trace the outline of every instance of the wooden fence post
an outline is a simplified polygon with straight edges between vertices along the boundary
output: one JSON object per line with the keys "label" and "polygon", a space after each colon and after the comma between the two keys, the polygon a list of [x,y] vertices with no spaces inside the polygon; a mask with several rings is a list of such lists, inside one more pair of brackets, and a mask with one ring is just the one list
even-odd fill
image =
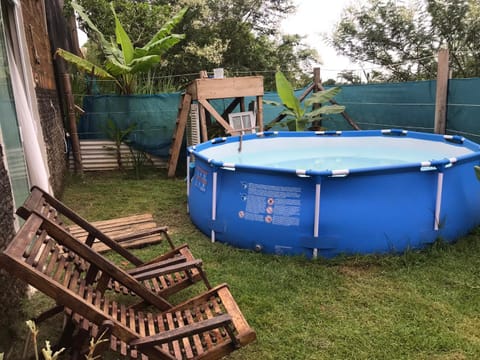
{"label": "wooden fence post", "polygon": [[441,49],[438,54],[437,86],[436,89],[436,98],[435,115],[434,132],[438,134],[446,134],[446,122],[447,100],[448,83],[449,75],[449,53],[448,49]]}
{"label": "wooden fence post", "polygon": [[79,174],[83,174],[83,168],[81,156],[80,145],[78,134],[75,111],[75,107],[70,79],[70,74],[64,72],[63,77],[63,84],[65,92],[69,128],[70,132],[70,138],[72,146],[72,150],[74,163],[74,171]]}

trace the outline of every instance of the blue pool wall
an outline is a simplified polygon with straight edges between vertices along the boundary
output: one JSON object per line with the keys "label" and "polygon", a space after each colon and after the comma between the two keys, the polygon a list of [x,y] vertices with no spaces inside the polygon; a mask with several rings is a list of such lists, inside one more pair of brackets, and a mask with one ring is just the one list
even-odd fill
{"label": "blue pool wall", "polygon": [[[337,137],[382,136],[409,137],[430,141],[442,141],[469,148],[475,152],[454,159],[446,158],[432,160],[427,166],[422,161],[394,166],[358,169],[352,169],[346,173],[289,169],[275,169],[258,166],[227,164],[202,156],[202,150],[215,147],[221,152],[222,145],[240,142],[238,137],[215,139],[188,149],[195,159],[189,178],[188,200],[190,216],[194,224],[214,241],[218,241],[237,247],[274,254],[301,255],[311,258],[320,256],[328,258],[343,254],[397,253],[410,249],[422,248],[438,239],[451,242],[468,233],[471,229],[480,224],[480,183],[475,176],[473,166],[480,163],[479,145],[460,137],[445,136],[394,130],[333,133],[272,133],[247,135],[242,138],[243,143],[261,137],[284,137],[291,141],[296,137],[333,136]],[[272,207],[281,210],[281,216],[272,216],[265,210],[269,201],[275,202]],[[437,195],[441,185],[441,197]]]}

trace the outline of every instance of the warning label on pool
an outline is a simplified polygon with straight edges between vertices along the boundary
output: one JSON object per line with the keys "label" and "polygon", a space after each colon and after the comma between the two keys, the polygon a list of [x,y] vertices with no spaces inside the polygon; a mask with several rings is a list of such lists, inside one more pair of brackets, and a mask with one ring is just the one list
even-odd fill
{"label": "warning label on pool", "polygon": [[207,182],[208,171],[199,166],[197,166],[195,170],[195,174],[192,181],[193,185],[200,190],[200,191],[205,192],[207,187],[208,181]]}
{"label": "warning label on pool", "polygon": [[240,197],[245,204],[245,209],[239,210],[238,215],[241,219],[252,221],[263,222],[269,224],[285,226],[299,226],[300,220],[301,196],[301,187],[276,186],[264,184],[250,183],[241,183],[243,192]]}

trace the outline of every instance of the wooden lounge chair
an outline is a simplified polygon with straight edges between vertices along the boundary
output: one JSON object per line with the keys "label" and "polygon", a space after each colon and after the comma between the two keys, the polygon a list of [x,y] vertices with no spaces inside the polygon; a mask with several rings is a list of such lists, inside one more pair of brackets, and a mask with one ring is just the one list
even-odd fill
{"label": "wooden lounge chair", "polygon": [[[91,246],[96,242],[100,242],[122,257],[133,267],[129,272],[138,279],[143,281],[144,285],[165,298],[187,287],[202,279],[207,288],[211,288],[205,273],[202,269],[200,260],[196,260],[192,254],[187,244],[175,247],[167,232],[167,227],[159,227],[113,239],[108,236],[64,204],[37,186],[33,186],[29,196],[21,207],[17,208],[17,214],[25,220],[35,211],[68,230],[68,226],[63,221],[68,221],[84,230],[87,234],[85,244]],[[133,238],[147,236],[153,234],[158,234],[166,238],[170,246],[171,250],[145,263],[119,244],[124,240],[129,240]],[[109,285],[110,288],[123,293],[128,291],[113,280]],[[144,273],[155,268],[157,276],[142,278]],[[84,267],[75,271],[87,271],[88,269]]]}
{"label": "wooden lounge chair", "polygon": [[[25,281],[56,301],[57,305],[65,310],[68,321],[61,345],[75,350],[76,357],[83,352],[89,337],[107,337],[110,348],[122,355],[145,359],[217,359],[254,340],[257,335],[249,326],[226,285],[221,285],[174,307],[154,292],[144,286],[128,273],[77,240],[60,226],[34,211],[28,218],[7,248],[0,256],[0,266],[13,275]],[[104,290],[111,278],[155,307],[156,311],[138,311],[109,297],[111,292]],[[83,266],[89,269],[85,272],[72,272],[69,268]],[[100,345],[96,350],[101,351],[106,350]]]}

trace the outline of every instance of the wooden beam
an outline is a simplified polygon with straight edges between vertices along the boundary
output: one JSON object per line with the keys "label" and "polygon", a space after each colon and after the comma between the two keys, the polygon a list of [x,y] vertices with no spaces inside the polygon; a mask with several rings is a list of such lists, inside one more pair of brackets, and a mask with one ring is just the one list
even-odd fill
{"label": "wooden beam", "polygon": [[263,76],[251,76],[249,77],[240,77],[217,79],[204,78],[200,79],[195,79],[189,86],[187,91],[191,93],[194,100],[205,99],[209,100],[214,99],[231,98],[247,96],[259,96],[264,94],[263,81]]}
{"label": "wooden beam", "polygon": [[[320,91],[321,83],[320,68],[316,67],[318,68],[314,68],[313,75],[313,93],[319,92]],[[322,129],[322,120],[321,118],[318,120],[314,120],[311,125],[311,129],[319,130]],[[321,108],[322,104],[318,103],[314,103],[312,106],[312,110],[315,110]]]}
{"label": "wooden beam", "polygon": [[172,177],[175,176],[177,165],[182,143],[187,121],[190,108],[191,100],[191,95],[186,92],[181,99],[179,111],[177,116],[175,133],[174,133],[170,152],[170,156],[168,164],[168,177]]}
{"label": "wooden beam", "polygon": [[222,114],[222,118],[224,118],[224,119],[229,116],[227,115],[230,114],[240,102],[240,98],[238,97],[236,97],[225,110]]}
{"label": "wooden beam", "polygon": [[[361,129],[351,117],[344,111],[341,114],[348,123],[356,130],[361,130]],[[334,105],[338,105],[338,103],[333,99],[332,98],[329,102]],[[326,90],[325,89],[320,83],[319,85],[319,89],[322,91]]]}
{"label": "wooden beam", "polygon": [[446,122],[447,100],[448,83],[449,73],[449,53],[448,49],[441,49],[438,54],[437,86],[436,89],[436,98],[435,117],[434,132],[438,134],[446,134]]}
{"label": "wooden beam", "polygon": [[299,98],[300,103],[301,102],[307,97],[309,93],[313,91],[315,87],[315,83],[313,83],[308,86]]}
{"label": "wooden beam", "polygon": [[199,102],[198,107],[199,112],[200,124],[201,134],[202,142],[208,141],[208,132],[207,128],[206,117],[205,108]]}
{"label": "wooden beam", "polygon": [[63,73],[63,85],[65,90],[65,94],[68,116],[68,121],[72,146],[73,157],[74,161],[74,167],[75,173],[83,174],[83,169],[80,146],[80,142],[79,140],[77,126],[75,110],[75,106],[70,79],[70,75],[67,73]]}
{"label": "wooden beam", "polygon": [[240,97],[240,108],[241,112],[245,112],[246,111],[245,104],[245,97]]}
{"label": "wooden beam", "polygon": [[313,92],[317,92],[321,89],[319,89],[319,84],[321,84],[321,80],[320,69],[321,68],[318,67],[314,68],[314,73],[313,71],[314,77],[313,83],[314,87]]}
{"label": "wooden beam", "polygon": [[230,131],[235,131],[217,112],[213,107],[207,100],[203,99],[198,99],[199,103],[214,117],[217,122],[225,128],[225,130]]}
{"label": "wooden beam", "polygon": [[263,96],[257,96],[256,99],[257,103],[256,122],[257,127],[259,132],[263,132],[264,131],[263,116]]}

